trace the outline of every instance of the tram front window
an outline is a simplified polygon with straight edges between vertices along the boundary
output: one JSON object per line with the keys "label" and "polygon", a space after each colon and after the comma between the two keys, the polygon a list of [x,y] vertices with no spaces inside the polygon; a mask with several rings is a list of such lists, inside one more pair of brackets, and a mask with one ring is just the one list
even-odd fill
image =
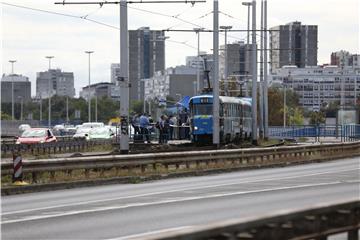
{"label": "tram front window", "polygon": [[194,115],[212,115],[212,105],[210,104],[197,104],[192,107],[194,107],[193,109]]}

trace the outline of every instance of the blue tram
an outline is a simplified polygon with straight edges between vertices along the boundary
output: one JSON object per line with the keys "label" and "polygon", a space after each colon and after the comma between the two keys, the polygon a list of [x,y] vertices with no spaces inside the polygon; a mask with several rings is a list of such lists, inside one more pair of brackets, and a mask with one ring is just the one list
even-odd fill
{"label": "blue tram", "polygon": [[[252,122],[251,113],[251,98],[244,98],[219,96],[220,104],[219,112],[220,118],[220,138],[221,142],[225,143],[250,137],[251,135],[251,126]],[[193,142],[212,142],[213,124],[213,118],[212,114],[213,108],[213,95],[199,95],[191,98],[189,102],[190,112],[190,121],[191,133]]]}

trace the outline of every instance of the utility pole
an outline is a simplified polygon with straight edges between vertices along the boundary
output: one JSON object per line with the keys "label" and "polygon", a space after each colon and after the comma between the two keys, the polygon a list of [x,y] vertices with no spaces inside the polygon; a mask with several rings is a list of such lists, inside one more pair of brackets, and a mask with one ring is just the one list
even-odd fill
{"label": "utility pole", "polygon": [[86,54],[88,54],[88,122],[91,122],[91,101],[90,84],[91,84],[90,81],[91,81],[90,78],[90,55],[95,52],[93,51],[85,51]]}
{"label": "utility pole", "polygon": [[228,94],[228,59],[227,42],[227,32],[232,29],[232,26],[220,26],[220,29],[223,29],[225,32],[225,51],[224,49],[225,66],[224,73],[225,71],[224,78],[224,95],[227,96]]}
{"label": "utility pole", "polygon": [[196,91],[198,95],[200,92],[200,71],[199,67],[200,55],[200,31],[202,31],[205,29],[203,28],[195,28],[193,29],[197,35],[198,39],[196,40],[198,40],[197,51],[197,80]]}
{"label": "utility pole", "polygon": [[219,2],[218,0],[214,0],[213,19],[213,57],[214,61],[213,82],[213,145],[219,146],[220,142],[220,133],[219,110],[219,56]]}
{"label": "utility pole", "polygon": [[120,149],[120,153],[125,154],[129,152],[129,128],[128,124],[129,120],[129,89],[130,85],[128,77],[129,68],[128,53],[128,43],[127,4],[130,3],[191,3],[193,6],[195,3],[206,2],[206,0],[191,0],[165,1],[148,1],[144,2],[140,0],[138,1],[131,1],[122,0],[118,1],[114,1],[110,2],[105,1],[99,2],[55,2],[55,4],[59,4],[63,5],[68,4],[94,4],[102,6],[105,4],[119,4],[120,8],[120,69],[121,73],[119,78],[120,92],[120,110],[121,126]]}
{"label": "utility pole", "polygon": [[39,117],[40,123],[41,125],[42,117],[42,96],[40,92],[40,108],[39,112],[40,110]]}
{"label": "utility pole", "polygon": [[15,120],[14,107],[14,78],[13,80],[14,74],[14,63],[17,61],[15,60],[9,60],[10,64],[11,62],[12,69],[11,73],[12,87],[12,91],[11,95],[12,99],[12,118],[13,122]]}
{"label": "utility pole", "polygon": [[252,3],[252,143],[257,146],[257,55],[256,34],[256,0],[253,0]]}
{"label": "utility pole", "polygon": [[269,137],[268,126],[269,123],[268,118],[268,69],[267,54],[268,56],[267,47],[267,0],[264,0],[264,48],[264,96],[263,94],[264,102],[264,137],[266,141]]}
{"label": "utility pole", "polygon": [[69,105],[68,98],[70,97],[66,96],[66,120],[68,124],[69,122]]}
{"label": "utility pole", "polygon": [[49,65],[49,69],[48,69],[50,77],[48,84],[48,106],[49,104],[48,109],[48,127],[51,128],[51,104],[52,88],[53,88],[52,85],[52,80],[50,72],[51,68],[51,59],[55,57],[53,56],[46,56],[47,60],[48,58]]}
{"label": "utility pole", "polygon": [[264,79],[263,66],[264,57],[263,59],[264,54],[263,47],[264,47],[263,36],[264,36],[263,31],[263,19],[264,5],[263,0],[261,0],[261,4],[260,31],[260,67],[259,96],[259,114],[260,112],[259,119],[259,135],[260,139],[263,139],[264,135],[263,136],[264,130],[264,107],[263,102],[264,104],[263,95],[263,81]]}
{"label": "utility pole", "polygon": [[[246,46],[245,51],[246,49],[245,60],[246,58],[245,65],[245,69],[247,74],[245,75],[248,75],[250,68],[250,53],[249,49],[250,39],[250,14],[251,16],[250,9],[251,5],[252,7],[252,2],[243,2],[242,5],[247,6],[248,10],[248,12],[247,19],[248,17],[247,24],[247,39]],[[245,84],[246,96],[248,96],[248,76],[245,76]]]}

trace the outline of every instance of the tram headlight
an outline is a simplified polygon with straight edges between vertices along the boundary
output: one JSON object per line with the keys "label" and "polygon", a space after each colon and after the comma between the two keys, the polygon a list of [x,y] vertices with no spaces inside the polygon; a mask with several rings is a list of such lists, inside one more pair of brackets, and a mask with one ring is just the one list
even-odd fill
{"label": "tram headlight", "polygon": [[199,129],[198,128],[197,126],[194,126],[194,129],[195,131]]}

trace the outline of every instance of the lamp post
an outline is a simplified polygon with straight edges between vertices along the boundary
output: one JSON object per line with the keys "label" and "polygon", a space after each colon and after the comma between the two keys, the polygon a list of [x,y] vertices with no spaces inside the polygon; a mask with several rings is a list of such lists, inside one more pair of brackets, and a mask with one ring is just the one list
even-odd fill
{"label": "lamp post", "polygon": [[250,53],[248,47],[249,49],[250,39],[250,7],[252,6],[252,2],[244,2],[241,4],[248,7],[248,13],[247,28],[246,45],[246,49],[245,47],[246,53],[246,58],[245,65],[246,71],[248,74],[250,67]]}
{"label": "lamp post", "polygon": [[90,55],[95,51],[85,51],[86,54],[88,54],[88,122],[91,122],[91,102],[90,85]]}
{"label": "lamp post", "polygon": [[[51,102],[52,88],[51,84],[52,82],[51,75],[50,78],[48,82],[48,127],[51,128]],[[53,56],[47,56],[44,58],[47,58],[49,63],[49,67],[48,69],[50,75],[51,65],[51,59],[55,57]]]}
{"label": "lamp post", "polygon": [[12,89],[11,93],[12,103],[12,118],[13,122],[15,120],[14,111],[14,78],[13,80],[14,74],[14,62],[15,64],[16,60],[9,60],[9,61],[11,64],[12,68],[11,75]]}
{"label": "lamp post", "polygon": [[193,29],[197,35],[198,39],[196,40],[198,40],[197,51],[197,75],[196,90],[197,94],[200,93],[200,71],[199,67],[200,55],[200,31],[202,31],[205,29],[203,28],[195,28]]}
{"label": "lamp post", "polygon": [[254,145],[257,145],[257,55],[256,34],[256,0],[253,0],[252,3],[252,141]]}
{"label": "lamp post", "polygon": [[22,122],[23,118],[23,97],[22,96],[18,96],[18,99],[22,100],[21,101],[21,106],[20,119]]}
{"label": "lamp post", "polygon": [[225,51],[224,49],[225,66],[224,73],[225,71],[224,78],[224,91],[226,97],[228,94],[228,81],[227,83],[228,77],[228,61],[227,52],[228,54],[227,47],[227,34],[228,30],[232,29],[232,26],[220,26],[220,30],[221,29],[225,31]]}

